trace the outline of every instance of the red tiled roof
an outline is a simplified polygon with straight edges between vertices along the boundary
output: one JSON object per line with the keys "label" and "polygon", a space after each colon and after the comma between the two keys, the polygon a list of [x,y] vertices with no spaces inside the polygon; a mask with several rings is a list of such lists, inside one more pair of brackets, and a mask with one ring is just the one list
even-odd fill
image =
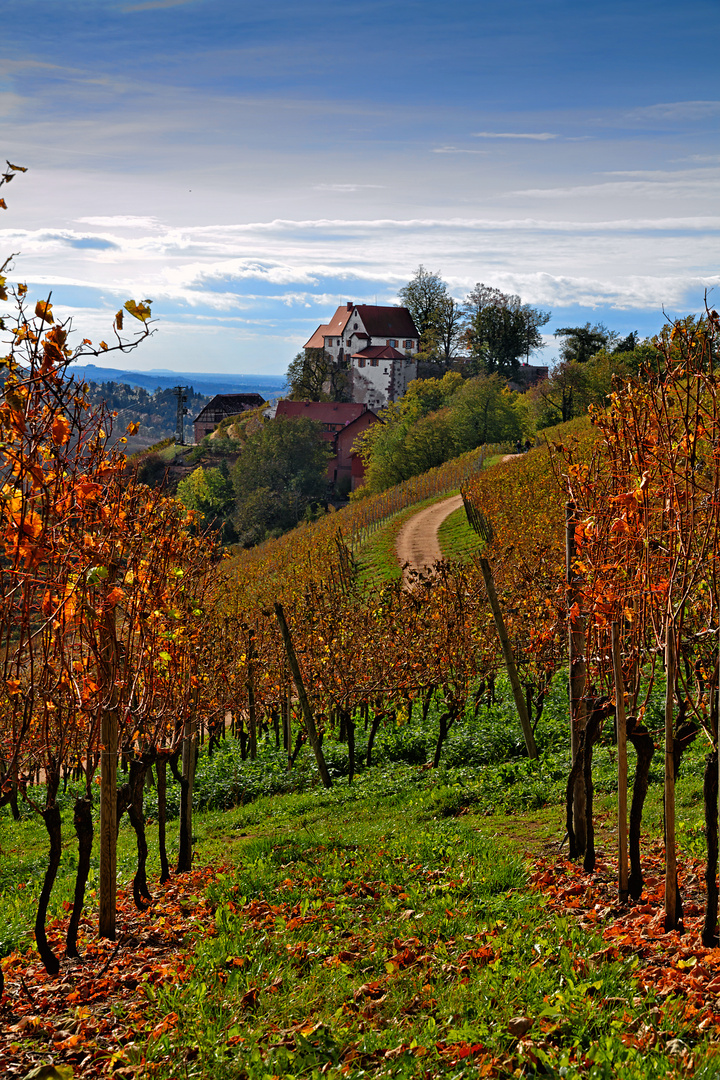
{"label": "red tiled roof", "polygon": [[322,348],[326,337],[341,338],[354,311],[357,311],[368,334],[372,337],[408,338],[419,339],[419,334],[407,308],[394,306],[356,305],[349,303],[338,308],[328,324],[320,325],[304,347],[308,348]]}
{"label": "red tiled roof", "polygon": [[315,332],[304,347],[307,348],[320,348],[324,346],[324,337],[341,337],[353,310],[353,304],[346,304],[338,308],[328,324],[321,325]]}
{"label": "red tiled roof", "polygon": [[328,334],[329,326],[324,324],[318,327],[318,328],[309,340],[305,343],[304,348],[324,348],[325,342],[325,338]]}
{"label": "red tiled roof", "polygon": [[356,357],[368,359],[386,359],[390,360],[401,359],[406,359],[405,354],[390,346],[371,346],[352,354],[353,359]]}
{"label": "red tiled roof", "polygon": [[374,337],[383,336],[395,338],[419,338],[419,334],[407,308],[401,307],[384,307],[368,305],[356,305],[355,310],[357,310],[368,333]]}
{"label": "red tiled roof", "polygon": [[336,425],[340,424],[344,426],[351,423],[368,410],[366,404],[351,402],[346,403],[324,402],[316,402],[281,400],[278,404],[276,416],[305,417],[320,423]]}

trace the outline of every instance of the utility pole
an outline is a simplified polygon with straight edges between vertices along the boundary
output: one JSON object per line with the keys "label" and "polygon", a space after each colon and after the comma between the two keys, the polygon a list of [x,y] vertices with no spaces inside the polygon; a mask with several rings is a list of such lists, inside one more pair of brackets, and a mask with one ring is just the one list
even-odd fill
{"label": "utility pole", "polygon": [[184,445],[184,417],[189,412],[185,405],[187,398],[185,394],[186,386],[177,386],[172,389],[177,398],[177,408],[176,435],[175,440],[178,445]]}

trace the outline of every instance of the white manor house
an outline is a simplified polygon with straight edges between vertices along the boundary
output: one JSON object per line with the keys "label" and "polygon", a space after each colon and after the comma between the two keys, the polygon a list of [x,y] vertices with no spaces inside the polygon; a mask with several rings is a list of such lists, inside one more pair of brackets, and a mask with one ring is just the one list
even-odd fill
{"label": "white manor house", "polygon": [[419,347],[419,335],[409,311],[405,307],[355,304],[349,302],[336,310],[329,323],[320,326],[304,346],[306,350],[322,349],[340,366],[348,368],[351,374],[351,393],[353,401],[365,404],[371,411],[381,408],[401,397],[406,391],[408,383],[417,377],[417,354]]}

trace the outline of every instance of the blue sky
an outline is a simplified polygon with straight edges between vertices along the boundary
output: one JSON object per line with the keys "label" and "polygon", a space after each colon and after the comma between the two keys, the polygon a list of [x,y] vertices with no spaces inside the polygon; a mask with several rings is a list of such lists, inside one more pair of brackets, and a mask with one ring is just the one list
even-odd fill
{"label": "blue sky", "polygon": [[17,251],[16,275],[40,295],[52,289],[56,310],[68,313],[84,336],[102,336],[123,299],[152,297],[158,333],[125,364],[132,368],[280,373],[314,329],[344,301],[391,303],[420,263],[442,274],[459,300],[480,280],[553,312],[547,329],[590,320],[622,331],[655,332],[664,318],[701,310],[705,288],[719,302],[720,85],[717,57],[720,6],[716,0],[610,0],[594,5],[559,0],[461,1],[450,6],[419,0],[287,3],[216,0],[4,0],[0,49],[0,156],[30,169],[6,190],[9,208],[0,219],[0,254]]}

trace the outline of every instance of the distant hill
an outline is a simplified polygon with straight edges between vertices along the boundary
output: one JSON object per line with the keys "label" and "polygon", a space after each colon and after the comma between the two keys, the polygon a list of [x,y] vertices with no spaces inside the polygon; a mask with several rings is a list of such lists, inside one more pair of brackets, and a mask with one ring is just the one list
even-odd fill
{"label": "distant hill", "polygon": [[98,383],[114,382],[143,388],[147,390],[168,389],[178,385],[191,385],[197,393],[209,396],[219,393],[259,393],[266,399],[282,396],[287,386],[285,376],[220,374],[216,373],[176,372],[166,369],[156,369],[148,371],[136,371],[99,367],[93,364],[78,364],[70,366],[68,373],[84,381]]}
{"label": "distant hill", "polygon": [[[114,438],[122,437],[129,423],[136,422],[141,425],[137,434],[129,437],[125,449],[130,454],[144,450],[164,439],[173,437],[176,433],[177,411],[177,398],[172,389],[158,387],[152,393],[142,386],[134,386],[124,382],[107,381],[100,383],[85,377],[89,392],[89,399],[92,405],[105,404],[109,409],[118,413],[112,424]],[[191,384],[183,383],[187,386],[186,399],[187,414],[185,428],[186,441],[192,442],[193,434],[192,422],[195,417],[209,401],[210,397],[197,392]]]}

